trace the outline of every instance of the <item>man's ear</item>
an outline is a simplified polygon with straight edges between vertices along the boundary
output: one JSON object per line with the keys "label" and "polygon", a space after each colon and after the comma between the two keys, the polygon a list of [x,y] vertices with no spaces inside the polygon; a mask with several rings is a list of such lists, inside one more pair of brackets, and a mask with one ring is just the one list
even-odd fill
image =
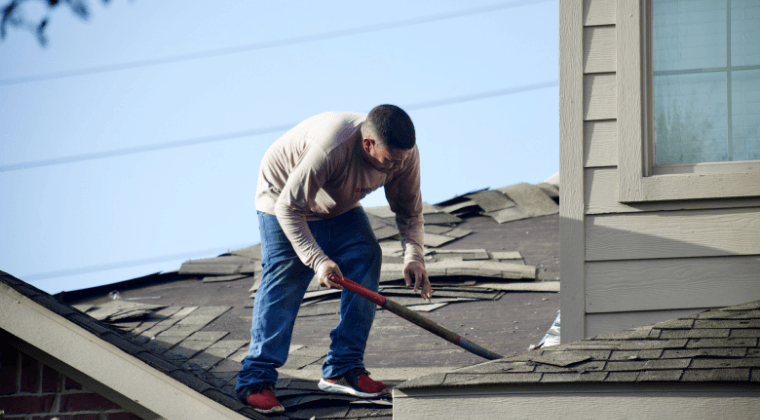
{"label": "man's ear", "polygon": [[375,142],[373,139],[367,138],[363,138],[363,146],[366,152],[367,151],[368,152],[369,151],[371,147],[375,146]]}

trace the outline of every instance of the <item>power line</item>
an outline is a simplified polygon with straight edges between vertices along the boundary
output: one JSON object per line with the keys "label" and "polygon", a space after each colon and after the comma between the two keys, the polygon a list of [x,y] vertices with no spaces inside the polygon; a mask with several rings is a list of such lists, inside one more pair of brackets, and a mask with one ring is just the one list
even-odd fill
{"label": "power line", "polygon": [[[167,142],[151,145],[139,146],[109,151],[89,153],[7,165],[0,165],[0,172],[5,172],[92,160],[149,152],[168,149],[209,143],[288,130],[297,124],[296,122],[287,124],[221,134]],[[542,89],[559,85],[557,80],[521,86],[441,99],[413,104],[402,107],[408,110],[417,110],[477,100]]]}
{"label": "power line", "polygon": [[466,102],[519,93],[551,87],[558,86],[558,81],[550,81],[535,84],[525,85],[511,88],[501,89],[473,94],[460,96],[408,105],[403,107],[406,110],[415,110],[435,107],[458,103]]}
{"label": "power line", "polygon": [[234,47],[224,48],[161,58],[100,66],[83,69],[55,72],[41,75],[4,79],[0,79],[0,85],[10,85],[81,76],[155,66],[222,56],[264,49],[337,38],[411,26],[507,9],[557,0],[523,0],[521,1],[513,1],[452,12],[432,15],[367,26],[339,30],[304,36],[287,38],[273,41],[255,43]]}
{"label": "power line", "polygon": [[285,131],[293,127],[296,124],[284,124],[281,125],[235,132],[221,134],[167,142],[151,145],[147,145],[107,151],[82,154],[50,159],[40,160],[17,164],[5,165],[0,165],[0,172],[4,172],[70,163],[114,157],[148,152],[215,142],[276,132]]}
{"label": "power line", "polygon": [[[145,265],[179,259],[191,258],[204,255],[228,252],[230,247],[218,247],[209,249],[195,251],[150,258],[134,260],[69,269],[35,274],[25,276],[21,276],[24,280],[33,282],[53,278],[84,274]],[[233,247],[230,249],[240,249],[251,245],[246,244]]]}

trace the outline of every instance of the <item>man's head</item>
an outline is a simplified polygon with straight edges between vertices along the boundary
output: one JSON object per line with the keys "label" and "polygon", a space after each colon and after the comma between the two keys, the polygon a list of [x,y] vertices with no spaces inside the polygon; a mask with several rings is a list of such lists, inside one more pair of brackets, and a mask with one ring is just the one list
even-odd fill
{"label": "man's head", "polygon": [[377,106],[370,111],[362,128],[362,135],[365,131],[374,135],[376,141],[380,141],[389,148],[394,149],[409,150],[415,146],[415,132],[413,124],[407,113],[397,106],[385,104]]}
{"label": "man's head", "polygon": [[401,163],[409,154],[416,142],[414,127],[410,117],[400,107],[385,104],[376,107],[371,110],[361,128],[362,140],[362,147],[365,159],[370,165],[383,172],[388,172]]}

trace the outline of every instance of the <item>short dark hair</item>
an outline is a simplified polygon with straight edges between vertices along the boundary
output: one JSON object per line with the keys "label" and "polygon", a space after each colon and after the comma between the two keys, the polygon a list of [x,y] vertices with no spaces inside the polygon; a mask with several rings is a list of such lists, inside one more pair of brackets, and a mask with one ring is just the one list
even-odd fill
{"label": "short dark hair", "polygon": [[386,104],[377,106],[371,110],[366,119],[365,124],[369,125],[369,129],[375,133],[388,147],[396,149],[408,150],[413,148],[416,142],[414,126],[408,114],[400,108],[394,105]]}

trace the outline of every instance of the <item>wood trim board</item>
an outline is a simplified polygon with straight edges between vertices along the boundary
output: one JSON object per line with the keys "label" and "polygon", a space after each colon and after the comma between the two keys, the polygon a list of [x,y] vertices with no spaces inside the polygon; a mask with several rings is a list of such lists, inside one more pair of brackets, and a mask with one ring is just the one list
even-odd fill
{"label": "wood trim board", "polygon": [[619,169],[615,167],[594,167],[585,169],[585,185],[584,189],[585,197],[585,211],[587,215],[617,213],[650,212],[680,210],[725,209],[751,207],[760,207],[760,198],[749,197],[745,198],[714,199],[704,200],[688,200],[622,203],[617,200],[618,180]]}
{"label": "wood trim board", "polygon": [[585,231],[583,171],[583,117],[584,113],[583,98],[583,29],[582,22],[583,0],[565,0],[560,3],[560,148],[560,176],[563,186],[560,192],[560,218],[561,276],[561,301],[560,305],[563,319],[563,328],[562,341],[567,342],[583,338],[585,324],[584,281],[585,277],[584,252]]}

